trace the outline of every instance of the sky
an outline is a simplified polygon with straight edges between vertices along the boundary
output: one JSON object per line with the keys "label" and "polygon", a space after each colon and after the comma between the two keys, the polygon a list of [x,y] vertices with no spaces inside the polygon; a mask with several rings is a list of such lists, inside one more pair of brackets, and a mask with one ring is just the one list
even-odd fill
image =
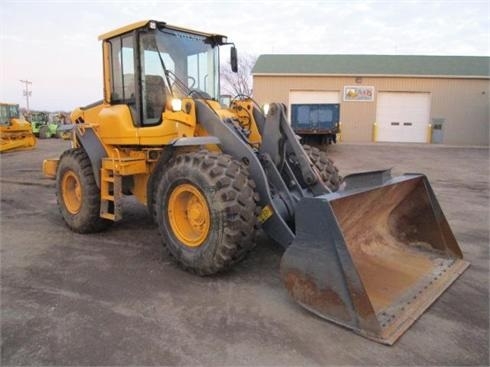
{"label": "sky", "polygon": [[127,24],[146,19],[153,19],[188,28],[227,35],[235,44],[239,54],[258,56],[262,54],[361,54],[490,56],[490,4],[489,0],[355,1],[287,1],[249,0],[205,1],[45,1],[0,0],[0,101],[26,105],[21,80],[30,80],[32,93],[28,103],[33,110],[66,111],[102,99],[102,63],[101,46],[98,35]]}

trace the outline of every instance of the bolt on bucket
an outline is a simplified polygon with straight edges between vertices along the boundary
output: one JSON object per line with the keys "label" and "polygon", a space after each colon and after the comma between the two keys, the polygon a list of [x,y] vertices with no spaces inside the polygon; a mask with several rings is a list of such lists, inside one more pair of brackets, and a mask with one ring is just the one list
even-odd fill
{"label": "bolt on bucket", "polygon": [[281,276],[291,296],[300,304],[315,314],[351,329],[359,334],[384,344],[392,345],[470,264],[462,259],[461,251],[426,177],[422,175],[407,175],[386,179],[385,172],[378,172],[373,175],[355,175],[350,186],[348,181],[345,190],[313,198],[305,198],[297,205],[295,217],[296,236],[292,244],[286,250],[281,261]]}

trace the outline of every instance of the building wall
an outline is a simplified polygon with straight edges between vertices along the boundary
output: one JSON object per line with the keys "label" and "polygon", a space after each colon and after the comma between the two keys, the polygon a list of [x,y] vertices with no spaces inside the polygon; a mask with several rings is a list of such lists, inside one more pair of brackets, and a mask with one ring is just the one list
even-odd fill
{"label": "building wall", "polygon": [[361,83],[356,83],[356,78],[352,76],[344,77],[312,76],[261,76],[254,75],[253,80],[254,99],[261,104],[269,102],[279,102],[289,104],[288,98],[290,90],[311,90],[338,91],[342,97],[344,86],[352,85],[375,86],[375,96],[373,102],[367,102],[341,101],[340,114],[340,120],[342,124],[342,141],[359,142],[367,142],[372,141],[373,131],[373,124],[376,118],[377,92],[431,92],[431,118],[444,119],[443,134],[443,143],[454,145],[489,145],[489,107],[490,81],[486,79],[430,78],[394,77],[362,77]]}

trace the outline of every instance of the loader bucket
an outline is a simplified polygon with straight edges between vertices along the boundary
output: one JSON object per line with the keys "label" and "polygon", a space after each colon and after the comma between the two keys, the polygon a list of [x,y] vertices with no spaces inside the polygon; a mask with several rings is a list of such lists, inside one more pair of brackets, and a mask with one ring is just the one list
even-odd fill
{"label": "loader bucket", "polygon": [[462,253],[445,218],[426,177],[422,175],[406,175],[386,180],[379,184],[370,182],[366,188],[359,187],[312,198],[305,198],[298,204],[295,215],[296,236],[292,244],[286,250],[281,261],[281,276],[291,296],[304,307],[322,317],[351,329],[357,333],[384,344],[392,345],[468,266],[468,262],[462,260]]}

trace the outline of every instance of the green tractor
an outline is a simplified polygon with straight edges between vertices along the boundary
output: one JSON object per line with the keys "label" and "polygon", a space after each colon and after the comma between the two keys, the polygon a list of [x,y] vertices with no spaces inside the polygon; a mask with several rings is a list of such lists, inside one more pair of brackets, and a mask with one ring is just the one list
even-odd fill
{"label": "green tractor", "polygon": [[55,137],[57,137],[56,132],[57,134],[58,124],[54,122],[49,122],[49,117],[48,113],[44,112],[31,112],[27,118],[27,119],[31,124],[32,130],[35,136],[41,139],[45,139]]}

